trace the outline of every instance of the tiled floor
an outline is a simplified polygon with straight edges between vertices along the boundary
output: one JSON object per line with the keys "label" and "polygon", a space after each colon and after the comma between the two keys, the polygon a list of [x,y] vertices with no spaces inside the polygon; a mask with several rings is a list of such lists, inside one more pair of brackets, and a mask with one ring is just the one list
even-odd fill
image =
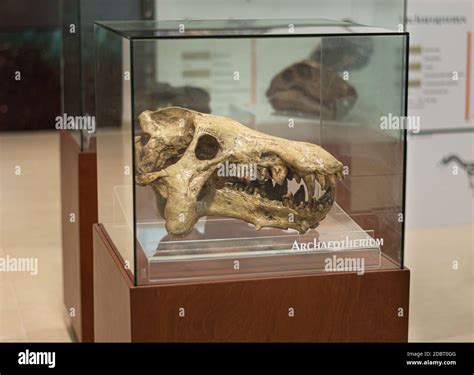
{"label": "tiled floor", "polygon": [[410,310],[410,321],[409,340],[417,342],[421,341],[436,342],[443,341],[466,342],[474,342],[474,225],[459,225],[409,230],[406,234],[406,241],[405,264],[411,271]]}
{"label": "tiled floor", "polygon": [[[13,258],[27,258],[38,257],[38,275],[22,272],[0,272],[0,341],[71,341],[63,316],[62,293],[62,270],[60,220],[59,154],[59,138],[57,133],[38,133],[0,133],[0,256],[4,258],[8,255]],[[17,167],[21,167],[20,174],[16,174]]]}
{"label": "tiled floor", "polygon": [[[57,133],[0,133],[0,257],[38,257],[40,271],[36,277],[23,273],[0,272],[0,341],[71,341],[63,318],[60,221],[59,154],[59,138]],[[474,282],[473,275],[474,230],[472,226],[458,226],[407,231],[406,264],[411,270],[410,341],[473,341]],[[455,270],[452,266],[453,259],[459,261],[459,269]],[[21,175],[15,175],[15,166],[21,166]]]}

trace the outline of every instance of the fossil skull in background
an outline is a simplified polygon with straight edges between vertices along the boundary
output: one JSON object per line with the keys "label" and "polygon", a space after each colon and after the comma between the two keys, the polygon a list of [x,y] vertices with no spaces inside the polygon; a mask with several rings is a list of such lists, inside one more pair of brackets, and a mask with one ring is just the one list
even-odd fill
{"label": "fossil skull in background", "polygon": [[340,77],[336,72],[329,68],[322,66],[318,61],[308,59],[296,63],[286,68],[275,76],[272,80],[266,94],[273,108],[278,111],[295,112],[318,115],[333,119],[341,117],[348,113],[353,106],[357,98],[357,93],[354,87]]}
{"label": "fossil skull in background", "polygon": [[[139,121],[144,135],[135,137],[136,183],[140,185],[151,185],[155,192],[159,211],[165,221],[168,234],[184,235],[190,232],[199,218],[206,215],[237,218],[252,224],[256,227],[293,228],[304,234],[309,228],[315,228],[326,215],[334,202],[335,187],[337,178],[342,178],[342,164],[321,147],[310,143],[292,141],[260,133],[228,118],[206,114],[178,107],[170,107],[155,111],[145,111],[140,114]],[[244,176],[223,176],[218,173],[223,164],[254,166],[256,171],[254,180],[249,174]]]}

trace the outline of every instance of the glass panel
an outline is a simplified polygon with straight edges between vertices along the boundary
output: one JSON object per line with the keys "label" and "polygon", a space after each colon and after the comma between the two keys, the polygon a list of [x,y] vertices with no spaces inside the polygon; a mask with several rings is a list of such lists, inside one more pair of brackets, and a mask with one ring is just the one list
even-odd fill
{"label": "glass panel", "polygon": [[[63,58],[62,67],[62,113],[68,116],[81,116],[80,80],[80,57],[79,50],[80,46],[79,39],[76,34],[70,32],[70,25],[79,25],[79,0],[63,0],[61,3],[62,33],[62,54]],[[72,135],[82,149],[81,130],[68,130]]]}
{"label": "glass panel", "polygon": [[282,273],[304,271],[328,272],[333,270],[326,260],[335,257],[342,260],[341,264],[354,261],[360,265],[360,273],[367,269],[381,267],[380,244],[375,240],[373,232],[365,232],[336,204],[328,216],[318,228],[301,235],[293,231],[286,231],[267,228],[256,231],[254,227],[240,220],[208,217],[197,222],[195,235],[191,238],[180,239],[167,235],[164,221],[138,224],[137,233],[140,249],[148,256],[148,265],[149,282],[169,282],[192,277],[236,277],[229,270],[234,268],[235,259],[239,259],[239,268],[246,274],[254,272],[261,274],[276,272]]}
{"label": "glass panel", "polygon": [[[126,23],[101,23],[96,28],[97,67],[99,218],[124,260],[135,272],[137,284],[228,278],[274,273],[315,272],[349,270],[361,272],[372,267],[393,268],[402,266],[403,194],[405,149],[404,131],[392,119],[402,120],[405,110],[405,35],[376,30],[373,34],[353,34],[358,26],[322,21],[303,26],[295,35],[272,23],[263,26],[252,22],[244,25],[251,36],[213,37],[213,33],[229,36],[234,22],[194,23],[184,38],[163,36],[164,28],[156,29],[156,23]],[[319,34],[328,27],[347,31],[327,35]]]}
{"label": "glass panel", "polygon": [[[398,221],[403,207],[403,133],[399,130],[380,130],[381,116],[391,113],[394,117],[404,115],[404,36],[385,32],[374,36],[345,35],[296,37],[234,38],[132,39],[134,71],[153,61],[153,77],[134,74],[134,131],[138,141],[137,168],[150,173],[180,162],[196,133],[196,123],[190,129],[189,140],[175,156],[160,165],[155,159],[165,151],[152,153],[164,145],[163,134],[182,124],[184,137],[188,128],[185,118],[175,117],[170,121],[158,118],[144,131],[138,118],[143,112],[177,106],[232,119],[246,126],[238,132],[245,133],[247,128],[262,132],[262,146],[255,172],[263,174],[261,162],[269,136],[280,137],[295,158],[283,162],[290,171],[303,170],[307,154],[313,150],[288,140],[321,145],[349,168],[350,174],[337,184],[336,203],[315,228],[299,233],[294,229],[263,228],[259,230],[242,220],[243,212],[253,209],[241,206],[247,195],[258,194],[280,207],[285,207],[284,195],[291,193],[294,200],[301,187],[295,209],[313,210],[310,196],[317,202],[327,201],[333,192],[324,183],[313,183],[315,192],[310,195],[307,181],[287,175],[282,185],[252,184],[225,176],[215,184],[231,182],[229,189],[237,189],[232,208],[205,211],[187,235],[173,235],[163,215],[164,209],[177,214],[177,207],[168,208],[166,196],[156,183],[136,185],[136,218],[137,280],[139,284],[260,274],[308,271],[325,272],[333,256],[345,262],[360,261],[364,268],[379,267],[389,268],[401,266],[402,224]],[[221,149],[237,147],[231,142],[239,137],[233,130],[233,123],[210,132],[219,139]],[[157,23],[148,23],[143,33],[136,24],[121,24],[121,34],[128,36],[150,36]],[[254,208],[257,216],[265,212],[266,203]],[[189,198],[183,195],[176,204],[188,203]],[[285,157],[283,151],[273,162],[277,164]],[[310,31],[327,29],[327,23],[321,28],[310,26]],[[326,245],[338,240],[341,245],[337,248]],[[210,204],[204,197],[195,204]],[[239,273],[235,272],[235,261],[239,261]],[[228,133],[232,141],[226,144]],[[215,27],[217,34],[223,30]]]}
{"label": "glass panel", "polygon": [[294,35],[339,34],[376,33],[386,33],[391,31],[383,28],[358,24],[348,21],[336,21],[324,19],[292,19],[270,20],[210,20],[150,21],[119,21],[97,22],[102,26],[110,28],[130,39],[149,39],[171,37],[217,37],[228,36],[277,35],[283,36]]}
{"label": "glass panel", "polygon": [[61,5],[63,36],[63,112],[70,116],[84,116],[82,121],[88,121],[89,128],[82,131],[71,131],[85,150],[95,151],[96,147],[95,135],[93,131],[95,110],[95,87],[94,30],[93,21],[98,20],[128,20],[153,19],[155,14],[154,9],[155,5],[153,0],[62,0]]}
{"label": "glass panel", "polygon": [[80,20],[81,44],[81,70],[82,98],[84,113],[95,114],[94,77],[94,27],[93,22],[97,20],[112,20],[143,19],[144,15],[142,9],[143,5],[143,1],[129,0],[81,0]]}
{"label": "glass panel", "polygon": [[130,43],[119,35],[101,27],[96,27],[96,73],[97,107],[96,115],[97,121],[98,198],[99,206],[98,217],[129,269],[134,271],[133,186],[132,137],[132,103]]}
{"label": "glass panel", "polygon": [[[320,139],[319,118],[311,115],[300,119],[295,127],[291,112],[279,109],[277,101],[274,107],[268,99],[267,92],[273,79],[295,63],[317,53],[314,48],[322,42],[319,37],[301,39],[295,44],[290,38],[234,39],[133,40],[134,62],[135,70],[146,62],[145,56],[156,59],[154,78],[145,81],[134,75],[135,133],[148,140],[149,134],[144,134],[139,124],[138,117],[143,111],[173,106],[179,106],[234,119],[250,128],[272,135],[289,139],[318,143]],[[157,234],[165,231],[156,196],[151,186],[136,186],[136,207],[137,235],[137,251],[142,252],[137,258],[141,261],[138,283],[166,281],[166,276],[170,277],[170,271],[163,270],[162,263],[174,258],[162,256],[161,248],[166,245],[167,239],[163,244]],[[209,244],[209,235],[215,241],[213,247],[224,241],[227,247],[249,236],[248,246],[254,246],[257,251],[261,239],[258,231],[252,230],[243,221],[220,219],[208,216],[209,225],[204,223],[205,230],[202,237]],[[223,258],[235,256],[235,250],[225,253],[207,252],[194,233],[186,237],[177,239],[178,243],[193,243],[196,251],[201,248],[204,256]],[[288,246],[288,240],[283,241],[286,235],[299,237],[294,231],[273,230],[261,236],[268,237],[266,248],[279,242],[282,247]],[[189,271],[187,276],[177,273],[174,277],[206,277],[205,266],[200,262],[190,267],[182,256],[179,262],[184,261],[182,268]],[[319,107],[319,93],[309,101],[314,108]],[[295,181],[289,187],[294,194],[298,187]],[[211,267],[220,267],[221,261],[216,259]],[[222,275],[230,270],[223,268],[217,274]],[[236,233],[236,228],[246,229],[242,234]],[[268,257],[264,257],[263,262],[269,263],[269,272],[271,264]],[[153,45],[154,55],[150,54],[150,45]],[[160,271],[164,273],[162,278],[157,277]],[[153,253],[153,240],[155,249],[158,256]],[[351,228],[356,231],[361,229],[357,226]],[[293,269],[289,264],[284,270]],[[215,232],[216,227],[220,229],[219,233]],[[280,264],[275,270],[283,268]],[[218,225],[221,221],[227,225]]]}
{"label": "glass panel", "polygon": [[[365,230],[374,232],[377,238],[383,238],[382,253],[397,265],[402,266],[403,189],[404,161],[405,153],[404,144],[403,117],[405,113],[404,89],[405,81],[405,61],[399,56],[404,56],[406,44],[405,36],[349,37],[323,38],[321,58],[324,65],[345,79],[345,87],[335,85],[330,72],[322,75],[322,97],[325,102],[323,106],[332,110],[323,113],[322,130],[323,146],[339,159],[346,167],[346,175],[339,187],[336,198],[341,207]],[[344,89],[353,91],[351,102],[338,102],[337,97]]]}
{"label": "glass panel", "polygon": [[404,23],[405,5],[406,0],[310,0],[279,1],[277,6],[272,7],[268,6],[268,0],[233,0],[231,8],[220,0],[201,0],[198,7],[194,6],[193,0],[155,0],[157,7],[157,15],[160,20],[195,19],[201,20],[212,19],[276,19],[284,17],[288,19],[304,19],[311,15],[315,17],[334,20],[350,20],[356,23],[387,28],[398,32],[398,25]]}

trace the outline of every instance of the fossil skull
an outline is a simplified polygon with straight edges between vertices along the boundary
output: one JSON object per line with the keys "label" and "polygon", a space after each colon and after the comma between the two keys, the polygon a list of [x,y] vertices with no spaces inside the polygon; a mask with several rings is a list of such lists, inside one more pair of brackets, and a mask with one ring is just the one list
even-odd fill
{"label": "fossil skull", "polygon": [[336,72],[329,68],[322,66],[319,62],[307,59],[296,63],[286,68],[275,76],[272,80],[266,94],[274,109],[278,111],[293,112],[299,112],[307,114],[323,115],[328,118],[337,118],[343,116],[348,113],[353,106],[357,98],[357,93],[354,87],[341,78]]}
{"label": "fossil skull", "polygon": [[[135,138],[136,183],[140,185],[151,185],[155,192],[159,212],[165,220],[168,233],[176,235],[184,235],[190,232],[199,218],[205,216],[219,216],[237,218],[252,224],[257,228],[270,227],[285,229],[292,228],[304,233],[310,228],[315,228],[326,215],[334,202],[335,187],[337,178],[342,178],[342,164],[329,153],[317,145],[278,138],[256,131],[228,118],[206,114],[178,107],[169,107],[155,111],[145,111],[140,114],[139,121],[144,134]],[[234,166],[234,174],[229,166]],[[256,173],[243,173],[247,170]]]}

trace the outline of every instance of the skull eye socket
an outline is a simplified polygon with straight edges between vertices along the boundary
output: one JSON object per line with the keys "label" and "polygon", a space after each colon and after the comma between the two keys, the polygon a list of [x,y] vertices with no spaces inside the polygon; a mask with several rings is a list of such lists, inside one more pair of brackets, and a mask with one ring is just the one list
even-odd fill
{"label": "skull eye socket", "polygon": [[214,158],[219,151],[220,147],[218,140],[212,136],[207,134],[203,134],[199,139],[196,146],[195,150],[195,154],[198,160],[210,160]]}

